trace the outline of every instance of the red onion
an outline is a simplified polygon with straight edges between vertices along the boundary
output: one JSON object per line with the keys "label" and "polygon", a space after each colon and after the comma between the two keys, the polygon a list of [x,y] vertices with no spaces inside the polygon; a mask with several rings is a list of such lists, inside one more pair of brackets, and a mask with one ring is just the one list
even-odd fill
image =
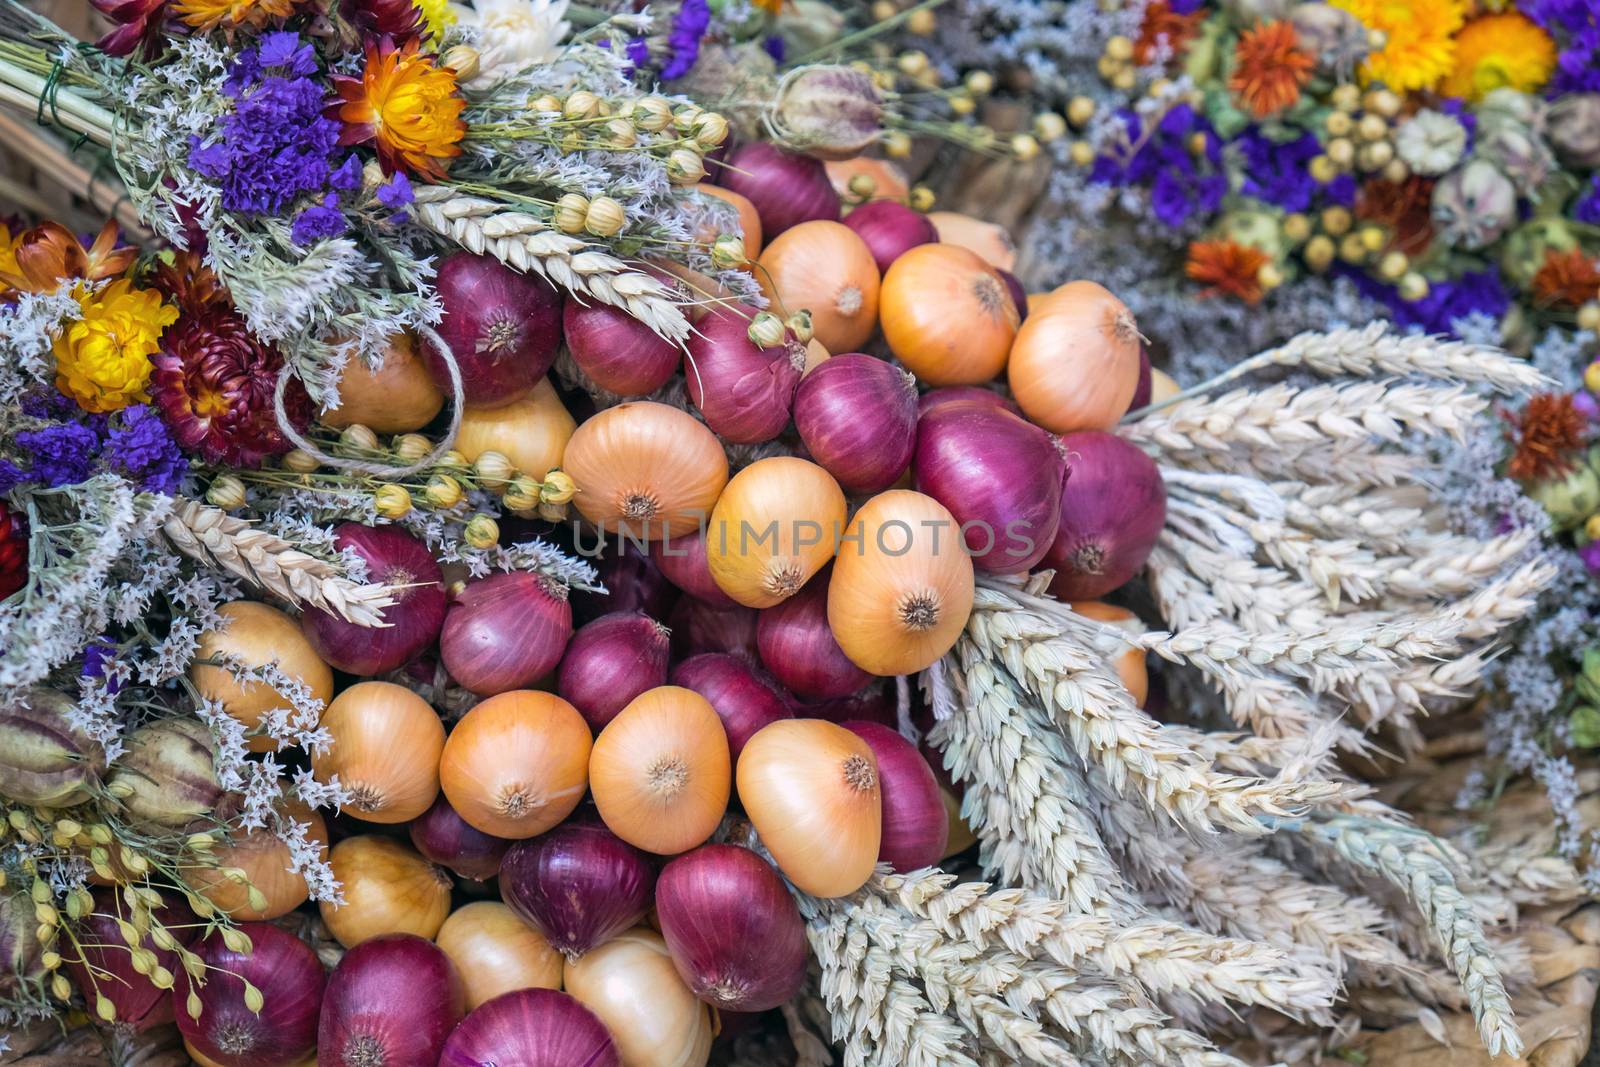
{"label": "red onion", "polygon": [[905,471],[912,458],[919,415],[915,376],[881,359],[854,353],[834,356],[818,365],[801,383],[794,398],[793,415],[798,433],[814,460],[832,474],[848,493],[875,494],[893,485]]}
{"label": "red onion", "polygon": [[919,416],[924,416],[929,412],[945,404],[966,401],[973,401],[989,405],[997,409],[1008,411],[1020,415],[1020,411],[1014,403],[997,391],[980,386],[952,386],[931,390],[923,394],[919,400]]}
{"label": "red onion", "polygon": [[579,628],[570,642],[558,670],[557,692],[580,712],[594,730],[599,731],[631,701],[646,690],[666,684],[670,650],[668,629],[640,612],[618,612],[604,616]]}
{"label": "red onion", "polygon": [[447,868],[462,878],[482,882],[498,874],[503,857],[511,844],[509,840],[486,834],[469,825],[454,809],[441,791],[431,808],[409,824],[410,838],[417,851],[431,862]]}
{"label": "red onion", "polygon": [[892,686],[876,681],[845,697],[813,702],[791,701],[791,710],[796,718],[820,718],[839,724],[855,720],[871,721],[894,727],[898,721],[897,697]]}
{"label": "red onion", "polygon": [[706,604],[718,607],[731,607],[738,604],[718,586],[709,571],[704,527],[700,527],[692,534],[651,542],[651,557],[663,575],[679,589]]}
{"label": "red onion", "polygon": [[677,598],[677,589],[646,552],[631,544],[610,544],[602,556],[588,561],[595,567],[600,581],[608,592],[602,593],[575,591],[572,596],[574,618],[581,623],[586,623],[606,614],[628,611],[638,611],[657,619],[666,618]]}
{"label": "red onion", "polygon": [[794,717],[783,695],[741,658],[723,653],[704,653],[687,658],[674,669],[671,678],[672,684],[694,690],[708,701],[721,719],[728,738],[730,753],[735,760],[750,737],[772,721]]}
{"label": "red onion", "polygon": [[487,696],[527,687],[557,665],[572,634],[571,610],[564,587],[547,578],[525,572],[509,572],[470,581],[448,609],[439,642],[442,663],[455,681],[478,695]]}
{"label": "red onion", "polygon": [[1098,431],[1066,433],[1060,440],[1066,456],[1067,475],[1061,496],[1059,530],[1042,561],[1057,572],[1050,589],[1060,600],[1094,600],[1124,584],[1144,565],[1165,523],[1166,491],[1155,462],[1141,450],[1114,434]]}
{"label": "red onion", "polygon": [[620,1057],[606,1027],[590,1010],[566,993],[545,989],[521,989],[488,1000],[466,1016],[446,1041],[437,1067],[602,1067],[621,1067]]}
{"label": "red onion", "polygon": [[577,365],[600,388],[624,396],[635,396],[650,393],[664,385],[677,369],[681,356],[679,348],[621,309],[598,302],[586,304],[571,299],[566,302],[563,318],[565,341]]}
{"label": "red onion", "polygon": [[855,231],[869,248],[880,272],[886,272],[895,259],[910,248],[939,241],[937,229],[927,216],[893,200],[884,199],[869,202],[854,209],[843,221],[845,225]]}
{"label": "red onion", "polygon": [[739,605],[722,609],[692,597],[686,597],[678,603],[669,620],[673,658],[681,660],[705,652],[730,653],[752,663],[759,662],[756,636],[758,617],[756,610]]}
{"label": "red onion", "polygon": [[1066,468],[1055,437],[1012,413],[977,402],[938,405],[919,420],[913,472],[916,488],[944,504],[959,523],[975,568],[993,573],[1017,573],[1031,568],[1044,556],[1056,534],[1061,515],[1060,485]]}
{"label": "red onion", "polygon": [[[174,1020],[175,1004],[170,991],[156,987],[149,977],[133,969],[131,954],[119,931],[115,917],[124,912],[113,889],[101,887],[95,890],[93,912],[83,918],[76,932],[81,957],[65,964],[92,1014],[95,1010],[98,995],[107,998],[114,1009],[116,1022],[139,1032]],[[195,915],[178,895],[164,895],[164,905],[155,911],[155,918],[180,944],[188,946],[197,934]],[[178,953],[160,948],[146,935],[138,946],[153,952],[159,965],[175,976],[182,971]],[[27,933],[31,937],[34,929],[30,922]]]}
{"label": "red onion", "polygon": [[[434,283],[445,313],[435,328],[454,356],[459,367],[466,403],[480,407],[496,407],[514,402],[529,393],[552,366],[561,341],[562,298],[558,289],[534,273],[519,273],[490,256],[461,251],[447,257],[440,263]],[[425,337],[420,346],[436,384],[448,394],[452,383],[443,357]]]}
{"label": "red onion", "polygon": [[[279,1067],[302,1062],[316,1047],[319,1009],[324,996],[325,970],[312,949],[287,931],[265,923],[244,923],[235,927],[251,939],[251,951],[239,954],[226,947],[220,930],[191,947],[207,967],[202,985],[181,968],[174,972],[179,979],[172,992],[176,1021],[185,1040],[207,1058],[225,1067]],[[246,983],[261,993],[264,1002],[259,1015],[246,1005]],[[196,1019],[185,1008],[191,992],[198,997],[202,1011]]]}
{"label": "red onion", "polygon": [[826,568],[810,580],[801,591],[775,606],[761,611],[757,622],[757,645],[761,661],[779,682],[798,696],[811,699],[829,699],[847,696],[870,684],[872,676],[854,664],[845,654],[834,637],[827,618],[828,581],[832,568]]}
{"label": "red onion", "polygon": [[435,1067],[446,1039],[465,1013],[465,990],[455,967],[443,951],[429,941],[412,934],[391,934],[365,940],[348,951],[329,976],[320,1014],[317,1044],[317,1063],[343,1067]]}
{"label": "red onion", "polygon": [[513,844],[502,863],[499,882],[504,903],[543,934],[552,947],[573,959],[637,924],[649,908],[656,875],[647,854],[623,841],[599,822],[568,822],[542,835]]}
{"label": "red onion", "polygon": [[996,268],[1009,293],[1018,312],[1019,318],[1019,323],[1026,320],[1028,313],[1028,301],[1026,292],[1022,284],[1015,274],[1003,269]]}
{"label": "red onion", "polygon": [[1134,395],[1128,408],[1130,412],[1146,406],[1151,402],[1153,385],[1152,366],[1149,356],[1147,347],[1141,342],[1140,347],[1140,364],[1139,375]]}
{"label": "red onion", "polygon": [[383,610],[384,627],[359,626],[332,612],[309,607],[301,618],[302,632],[324,662],[341,671],[368,678],[400,668],[436,641],[445,618],[446,598],[441,569],[423,543],[403,530],[393,526],[375,527],[349,522],[335,528],[335,544],[354,553],[366,562],[370,582],[393,585],[395,604]]}
{"label": "red onion", "polygon": [[714,844],[702,846],[669,862],[661,873],[656,892],[657,919],[678,973],[698,998],[717,1007],[741,1011],[773,1009],[796,995],[805,979],[808,955],[804,924],[794,900],[782,879],[766,861],[744,847]]}
{"label": "red onion", "polygon": [[727,441],[735,443],[760,443],[778,436],[789,422],[795,394],[805,365],[805,349],[786,332],[784,344],[762,349],[747,336],[754,309],[744,305],[714,308],[697,325],[697,332],[688,339],[685,372],[688,396],[711,429]]}
{"label": "red onion", "polygon": [[722,170],[719,185],[747,197],[755,207],[761,222],[763,241],[769,243],[785,230],[799,223],[819,219],[837,221],[840,217],[840,204],[822,162],[809,157],[785,152],[765,142],[753,142],[737,149]]}
{"label": "red onion", "polygon": [[882,809],[882,831],[879,860],[890,864],[895,871],[902,873],[937,864],[943,856],[948,841],[949,823],[935,774],[917,747],[891,727],[876,722],[848,721],[843,726],[863,739],[872,750],[878,766]]}

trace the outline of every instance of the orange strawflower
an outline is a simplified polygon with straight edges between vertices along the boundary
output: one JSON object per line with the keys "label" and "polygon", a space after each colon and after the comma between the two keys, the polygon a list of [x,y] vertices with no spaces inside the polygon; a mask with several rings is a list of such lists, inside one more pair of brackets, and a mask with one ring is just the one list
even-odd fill
{"label": "orange strawflower", "polygon": [[1536,303],[1542,306],[1576,307],[1600,295],[1600,270],[1596,269],[1594,260],[1579,247],[1565,252],[1547,250],[1544,262],[1532,280],[1532,287]]}
{"label": "orange strawflower", "polygon": [[58,223],[47,221],[22,233],[11,247],[10,263],[0,263],[0,281],[4,287],[39,294],[56,292],[65,282],[81,279],[95,281],[124,273],[137,257],[137,250],[131,247],[116,248],[117,223],[108,220],[89,249],[85,249],[76,236]]}
{"label": "orange strawflower", "polygon": [[1301,50],[1295,28],[1285,19],[1259,25],[1242,33],[1235,50],[1235,67],[1228,86],[1240,104],[1258,118],[1263,118],[1283,110],[1297,102],[1302,87],[1310,80],[1315,62],[1312,56]]}
{"label": "orange strawflower", "polygon": [[1148,64],[1154,59],[1158,44],[1165,43],[1166,48],[1173,54],[1181,53],[1189,41],[1194,36],[1205,16],[1205,10],[1184,14],[1173,12],[1166,0],[1152,0],[1145,9],[1138,37],[1134,45],[1134,60],[1140,65]]}
{"label": "orange strawflower", "polygon": [[172,9],[184,23],[204,33],[223,25],[230,29],[243,25],[260,28],[266,25],[269,20],[287,18],[294,10],[294,0],[177,0]]}
{"label": "orange strawflower", "polygon": [[767,11],[773,14],[780,14],[785,0],[753,0],[753,6],[759,9]]}
{"label": "orange strawflower", "polygon": [[1201,295],[1212,296],[1229,295],[1251,304],[1258,303],[1265,292],[1259,277],[1261,270],[1271,258],[1259,249],[1230,240],[1194,241],[1189,246],[1186,273],[1189,278],[1206,286]]}
{"label": "orange strawflower", "polygon": [[1534,481],[1565,473],[1574,465],[1573,456],[1586,445],[1587,418],[1574,406],[1571,395],[1551,393],[1533,396],[1520,416],[1504,413],[1509,426],[1506,437],[1515,445],[1506,472],[1513,478],[1524,481]]}
{"label": "orange strawflower", "polygon": [[414,38],[398,49],[390,37],[367,46],[366,65],[361,78],[336,76],[333,80],[338,99],[328,112],[345,124],[339,143],[346,145],[375,142],[384,170],[390,173],[403,167],[431,182],[444,179],[449,160],[459,156],[467,127],[460,117],[465,105],[457,87],[455,71],[439,65],[433,55],[419,53],[420,42]]}

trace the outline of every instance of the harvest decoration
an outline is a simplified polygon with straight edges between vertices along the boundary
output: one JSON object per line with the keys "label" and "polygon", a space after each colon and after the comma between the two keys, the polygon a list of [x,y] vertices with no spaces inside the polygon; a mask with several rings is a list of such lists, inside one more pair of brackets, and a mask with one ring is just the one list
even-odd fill
{"label": "harvest decoration", "polygon": [[[75,47],[22,8],[3,8],[0,82],[104,145],[159,242],[142,252],[41,225],[11,239],[0,372],[0,576],[21,581],[0,605],[0,794],[5,797],[0,1005],[7,1026],[84,1007],[102,1022],[140,1030],[175,1022],[194,1062],[276,1067],[305,1061],[587,1064],[772,1062],[772,1041],[802,1062],[917,1063],[1236,1063],[1237,1018],[1283,1050],[1335,1043],[1342,990],[1402,988],[1421,1002],[1465,1006],[1491,1052],[1521,1047],[1497,945],[1514,903],[1469,855],[1412,827],[1336,761],[1419,740],[1416,718],[1470,692],[1494,642],[1553,577],[1530,527],[1477,537],[1431,501],[1405,439],[1454,439],[1488,418],[1489,396],[1540,388],[1539,371],[1489,348],[1361,328],[1304,334],[1184,391],[1151,367],[1137,320],[1113,291],[1083,279],[1029,299],[995,227],[873,198],[893,172],[868,159],[835,188],[823,160],[863,148],[802,130],[801,88],[866,97],[930,70],[912,61],[892,76],[804,63],[778,78],[764,123],[742,116],[718,194],[692,193],[728,132],[705,81],[670,99],[635,80],[683,76],[705,49],[764,53],[761,31],[720,26],[686,0],[665,39],[635,14],[600,20],[563,45],[562,7],[542,7],[548,51],[493,38],[487,7],[451,26],[386,5],[339,5],[319,21],[269,4],[119,8],[127,60]],[[899,120],[884,108],[847,131],[890,152]],[[415,126],[383,120],[389,93],[416,94]],[[980,127],[955,122],[942,132],[993,149]],[[295,183],[263,180],[292,147]]]}

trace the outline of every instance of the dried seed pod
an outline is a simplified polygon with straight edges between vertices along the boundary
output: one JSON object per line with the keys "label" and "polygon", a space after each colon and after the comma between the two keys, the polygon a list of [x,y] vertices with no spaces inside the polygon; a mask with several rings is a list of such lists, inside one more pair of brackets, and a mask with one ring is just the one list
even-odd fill
{"label": "dried seed pod", "polygon": [[104,770],[104,754],[98,743],[68,721],[74,703],[62,693],[43,688],[33,688],[0,710],[0,796],[18,803],[42,807],[67,807],[84,801]]}
{"label": "dried seed pod", "polygon": [[158,832],[182,827],[213,810],[224,794],[215,774],[213,740],[209,728],[196,719],[168,719],[142,727],[129,738],[126,751],[113,766],[108,786],[121,797],[130,821],[142,828]]}

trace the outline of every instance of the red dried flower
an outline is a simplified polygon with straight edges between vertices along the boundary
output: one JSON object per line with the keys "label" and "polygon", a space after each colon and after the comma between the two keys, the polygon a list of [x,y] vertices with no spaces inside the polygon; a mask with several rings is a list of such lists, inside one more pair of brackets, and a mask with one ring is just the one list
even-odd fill
{"label": "red dried flower", "polygon": [[100,280],[123,274],[137,257],[137,249],[130,247],[117,248],[118,226],[114,220],[108,220],[89,249],[85,249],[76,236],[57,222],[47,221],[24,232],[12,248],[17,267],[16,273],[0,269],[0,285],[32,293],[52,293],[75,279]]}
{"label": "red dried flower", "polygon": [[126,56],[139,49],[145,58],[152,58],[160,52],[164,43],[168,0],[90,0],[94,7],[117,27],[97,42],[97,47],[108,54],[115,56]]}
{"label": "red dried flower", "polygon": [[0,601],[17,592],[26,585],[28,573],[28,545],[25,519],[19,514],[8,509],[4,504],[0,502]]}
{"label": "red dried flower", "polygon": [[410,0],[352,0],[343,9],[344,16],[362,31],[373,36],[388,36],[398,41],[404,41],[419,36],[423,25],[421,8]]}
{"label": "red dried flower", "polygon": [[1544,262],[1531,282],[1536,304],[1547,307],[1577,307],[1589,300],[1600,297],[1600,270],[1597,270],[1593,259],[1578,247],[1565,252],[1547,250]]}
{"label": "red dried flower", "polygon": [[1188,277],[1206,287],[1201,294],[1207,296],[1230,295],[1250,304],[1259,302],[1265,290],[1259,279],[1261,268],[1269,262],[1268,254],[1254,247],[1229,240],[1195,241],[1190,244],[1186,270]]}
{"label": "red dried flower", "polygon": [[1299,98],[1301,88],[1309,82],[1315,63],[1314,57],[1302,50],[1293,24],[1284,19],[1259,25],[1241,33],[1235,51],[1235,68],[1228,87],[1241,104],[1258,118],[1264,118],[1293,105]]}
{"label": "red dried flower", "polygon": [[1419,256],[1428,246],[1433,238],[1432,215],[1432,195],[1435,179],[1414,175],[1399,183],[1379,178],[1367,181],[1360,189],[1353,212],[1357,218],[1383,226],[1391,232],[1389,248],[1400,251],[1411,257]]}
{"label": "red dried flower", "polygon": [[1138,37],[1134,45],[1134,59],[1140,65],[1146,65],[1154,59],[1158,45],[1163,44],[1171,54],[1180,53],[1197,31],[1205,15],[1204,8],[1188,14],[1181,14],[1173,11],[1166,0],[1155,0],[1146,6]]}
{"label": "red dried flower", "polygon": [[1533,396],[1519,416],[1505,411],[1502,416],[1510,423],[1506,437],[1514,446],[1506,471],[1513,478],[1524,481],[1537,481],[1553,475],[1563,475],[1574,466],[1574,455],[1585,446],[1587,419],[1575,406],[1569,394],[1550,393]]}

